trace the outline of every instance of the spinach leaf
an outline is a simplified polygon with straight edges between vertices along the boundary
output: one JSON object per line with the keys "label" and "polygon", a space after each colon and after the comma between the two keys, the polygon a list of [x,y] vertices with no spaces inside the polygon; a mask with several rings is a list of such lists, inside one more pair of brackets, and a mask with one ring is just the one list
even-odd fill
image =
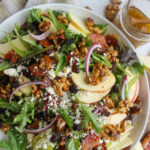
{"label": "spinach leaf", "polygon": [[40,16],[41,12],[41,9],[37,9],[33,8],[35,9],[31,9],[27,18],[27,23],[30,24],[35,22],[40,23],[41,21],[41,14]]}
{"label": "spinach leaf", "polygon": [[27,150],[28,145],[27,140],[27,139],[26,135],[22,133],[23,134],[18,133],[15,129],[11,129],[9,130],[8,130],[7,134],[9,138],[9,142],[8,140],[4,140],[0,141],[0,146],[1,148],[5,148],[7,150]]}
{"label": "spinach leaf", "polygon": [[101,63],[106,66],[110,68],[112,67],[111,63],[108,61],[106,57],[95,53],[93,53],[92,56],[94,60]]}
{"label": "spinach leaf", "polygon": [[8,61],[4,61],[4,59],[1,64],[0,62],[0,71],[1,71],[10,67],[11,67],[11,65]]}
{"label": "spinach leaf", "polygon": [[7,110],[11,110],[13,112],[18,112],[20,109],[20,107],[17,102],[12,101],[10,105],[8,101],[9,100],[5,100],[0,98],[0,108],[7,109]]}
{"label": "spinach leaf", "polygon": [[99,119],[99,117],[92,112],[90,107],[88,107],[81,102],[80,101],[78,97],[77,96],[76,94],[75,96],[76,101],[79,105],[80,103],[80,108],[84,115],[84,123],[86,127],[87,125],[87,123],[90,122],[92,123],[92,127],[94,128],[97,133],[99,133],[101,130],[100,126],[100,122],[98,121]]}
{"label": "spinach leaf", "polygon": [[50,9],[48,9],[48,12],[50,16],[50,18],[58,32],[59,29],[63,29],[66,30],[65,26],[63,24],[59,23],[55,15],[54,11],[53,11]]}
{"label": "spinach leaf", "polygon": [[79,149],[81,145],[80,141],[78,140],[80,139],[76,139],[72,137],[72,138],[69,139],[66,144],[66,149],[69,150],[79,150]]}
{"label": "spinach leaf", "polygon": [[66,123],[69,127],[72,131],[73,125],[73,121],[69,114],[69,111],[66,109],[60,109],[56,111],[62,116]]}
{"label": "spinach leaf", "polygon": [[31,100],[25,100],[25,102],[22,107],[20,114],[19,113],[16,117],[15,115],[14,122],[14,123],[18,123],[19,124],[18,131],[21,132],[23,131],[23,128],[28,124],[26,123],[31,123],[31,118],[34,119],[34,112],[35,110],[34,109],[35,103],[30,101]]}
{"label": "spinach leaf", "polygon": [[66,65],[67,64],[67,60],[66,55],[62,54],[58,62],[56,69],[56,75],[58,75],[58,71],[59,73],[62,69],[63,71],[63,69]]}

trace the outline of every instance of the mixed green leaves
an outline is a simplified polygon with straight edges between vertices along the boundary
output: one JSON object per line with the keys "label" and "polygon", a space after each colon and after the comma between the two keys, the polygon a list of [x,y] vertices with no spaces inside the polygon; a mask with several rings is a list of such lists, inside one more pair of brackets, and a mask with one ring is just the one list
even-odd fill
{"label": "mixed green leaves", "polygon": [[102,30],[102,33],[100,34],[105,35],[108,30],[107,26],[109,25],[107,24],[94,24],[95,27],[97,27]]}
{"label": "mixed green leaves", "polygon": [[31,9],[27,18],[27,23],[30,24],[35,22],[40,23],[41,21],[41,14],[40,16],[41,12],[41,9]]}
{"label": "mixed green leaves", "polygon": [[67,58],[65,54],[61,54],[61,55],[56,68],[56,75],[58,75],[58,71],[59,73],[62,69],[63,71],[63,69],[67,64]]}
{"label": "mixed green leaves", "polygon": [[0,63],[0,71],[1,71],[10,67],[11,67],[11,65],[8,61],[2,60],[2,63]]}
{"label": "mixed green leaves", "polygon": [[80,110],[82,111],[84,115],[84,119],[83,128],[86,128],[87,127],[89,122],[91,122],[92,126],[98,134],[101,130],[100,126],[99,117],[92,112],[92,108],[88,107],[84,104],[81,102],[80,101],[78,97],[77,96],[76,94],[75,96],[76,102],[80,105],[78,105]]}
{"label": "mixed green leaves", "polygon": [[14,122],[14,123],[18,123],[19,124],[18,129],[19,132],[22,132],[24,127],[28,124],[26,123],[31,123],[31,119],[34,119],[34,114],[35,108],[34,110],[35,103],[30,101],[31,100],[26,99],[22,107],[20,114],[19,113],[16,117],[15,115]]}
{"label": "mixed green leaves", "polygon": [[69,114],[69,110],[67,109],[59,109],[57,112],[62,116],[66,123],[69,127],[72,131],[73,125],[73,120],[70,116]]}
{"label": "mixed green leaves", "polygon": [[105,56],[99,54],[93,53],[92,56],[95,61],[100,63],[110,68],[112,67],[111,63],[109,62]]}
{"label": "mixed green leaves", "polygon": [[8,101],[9,100],[1,99],[0,97],[0,108],[6,109],[11,111],[14,112],[18,112],[20,109],[19,104],[16,102],[12,101],[10,105]]}
{"label": "mixed green leaves", "polygon": [[66,145],[66,149],[69,150],[79,150],[79,149],[81,145],[80,141],[78,140],[80,139],[76,139],[72,137],[72,138],[69,139]]}
{"label": "mixed green leaves", "polygon": [[131,71],[134,75],[134,76],[129,82],[128,84],[129,90],[132,86],[136,81],[139,77],[139,76],[144,74],[144,70],[145,70],[144,66],[137,62],[135,63],[131,66],[129,66],[129,67]]}
{"label": "mixed green leaves", "polygon": [[5,148],[7,150],[27,150],[28,145],[26,135],[22,133],[23,134],[18,133],[17,130],[13,129],[9,129],[11,130],[8,130],[7,134],[9,138],[9,142],[8,140],[4,140],[0,141],[0,146],[1,148]]}

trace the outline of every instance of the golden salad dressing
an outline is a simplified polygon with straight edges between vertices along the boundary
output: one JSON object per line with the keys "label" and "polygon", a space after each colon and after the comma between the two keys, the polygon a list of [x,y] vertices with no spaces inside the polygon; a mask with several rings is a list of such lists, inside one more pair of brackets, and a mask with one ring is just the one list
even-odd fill
{"label": "golden salad dressing", "polygon": [[[149,18],[142,13],[139,9],[133,6],[131,7],[130,7],[128,11],[129,17],[132,17],[136,19],[142,20],[149,19]],[[142,32],[146,33],[150,33],[150,23],[136,23],[138,24],[133,24],[134,26]],[[132,23],[132,20],[131,21]]]}

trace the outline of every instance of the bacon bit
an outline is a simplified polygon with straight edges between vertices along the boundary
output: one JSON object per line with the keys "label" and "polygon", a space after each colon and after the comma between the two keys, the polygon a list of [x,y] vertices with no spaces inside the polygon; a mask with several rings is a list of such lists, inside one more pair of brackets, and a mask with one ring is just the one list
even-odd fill
{"label": "bacon bit", "polygon": [[34,123],[33,123],[29,125],[28,124],[28,129],[38,129],[39,127],[39,122],[38,121]]}
{"label": "bacon bit", "polygon": [[19,55],[18,55],[12,50],[10,51],[3,57],[7,60],[12,64],[13,64],[19,59]]}
{"label": "bacon bit", "polygon": [[94,134],[90,134],[85,137],[82,141],[82,150],[90,150],[98,146],[99,144],[100,135],[99,135],[95,133]]}
{"label": "bacon bit", "polygon": [[116,36],[112,34],[113,35],[109,34],[111,35],[107,35],[105,38],[108,45],[109,46],[117,46],[118,45],[118,41]]}
{"label": "bacon bit", "polygon": [[108,45],[107,44],[104,36],[99,34],[96,34],[92,33],[94,34],[90,34],[90,39],[93,44],[101,44],[102,48],[108,48]]}
{"label": "bacon bit", "polygon": [[37,77],[41,77],[45,76],[46,72],[44,72],[44,70],[40,68],[38,64],[36,63],[34,64],[32,64],[32,65],[28,67],[31,73]]}
{"label": "bacon bit", "polygon": [[40,43],[42,46],[46,48],[47,47],[51,45],[53,43],[47,39],[43,39],[45,40],[41,40]]}

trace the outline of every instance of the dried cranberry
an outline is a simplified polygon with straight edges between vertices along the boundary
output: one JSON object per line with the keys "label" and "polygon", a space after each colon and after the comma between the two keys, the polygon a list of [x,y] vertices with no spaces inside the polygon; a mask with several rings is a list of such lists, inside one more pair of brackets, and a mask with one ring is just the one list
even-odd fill
{"label": "dried cranberry", "polygon": [[111,35],[107,35],[105,38],[108,46],[117,46],[118,44],[118,42],[116,38]]}
{"label": "dried cranberry", "polygon": [[72,93],[76,94],[78,91],[78,87],[74,84],[73,84],[69,86],[69,91]]}
{"label": "dried cranberry", "polygon": [[61,135],[58,133],[54,133],[51,138],[50,141],[53,143],[59,142],[60,140]]}
{"label": "dried cranberry", "polygon": [[3,84],[5,85],[8,84],[9,80],[9,76],[5,75],[4,75],[0,81],[0,85],[4,85]]}
{"label": "dried cranberry", "polygon": [[32,81],[36,80],[35,79],[35,76],[34,75],[30,75],[32,74],[27,70],[26,69],[22,70],[23,75],[27,77]]}
{"label": "dried cranberry", "polygon": [[19,86],[19,82],[15,80],[14,80],[11,85],[12,88],[17,88]]}
{"label": "dried cranberry", "polygon": [[112,89],[112,91],[118,93],[119,91],[119,87],[116,85],[114,85]]}
{"label": "dried cranberry", "polygon": [[103,114],[105,116],[109,116],[110,114],[110,112],[106,111],[104,111]]}
{"label": "dried cranberry", "polygon": [[72,68],[72,72],[79,73],[79,69],[78,64],[77,62],[73,62]]}
{"label": "dried cranberry", "polygon": [[74,124],[73,127],[74,130],[79,131],[81,130],[81,124]]}

